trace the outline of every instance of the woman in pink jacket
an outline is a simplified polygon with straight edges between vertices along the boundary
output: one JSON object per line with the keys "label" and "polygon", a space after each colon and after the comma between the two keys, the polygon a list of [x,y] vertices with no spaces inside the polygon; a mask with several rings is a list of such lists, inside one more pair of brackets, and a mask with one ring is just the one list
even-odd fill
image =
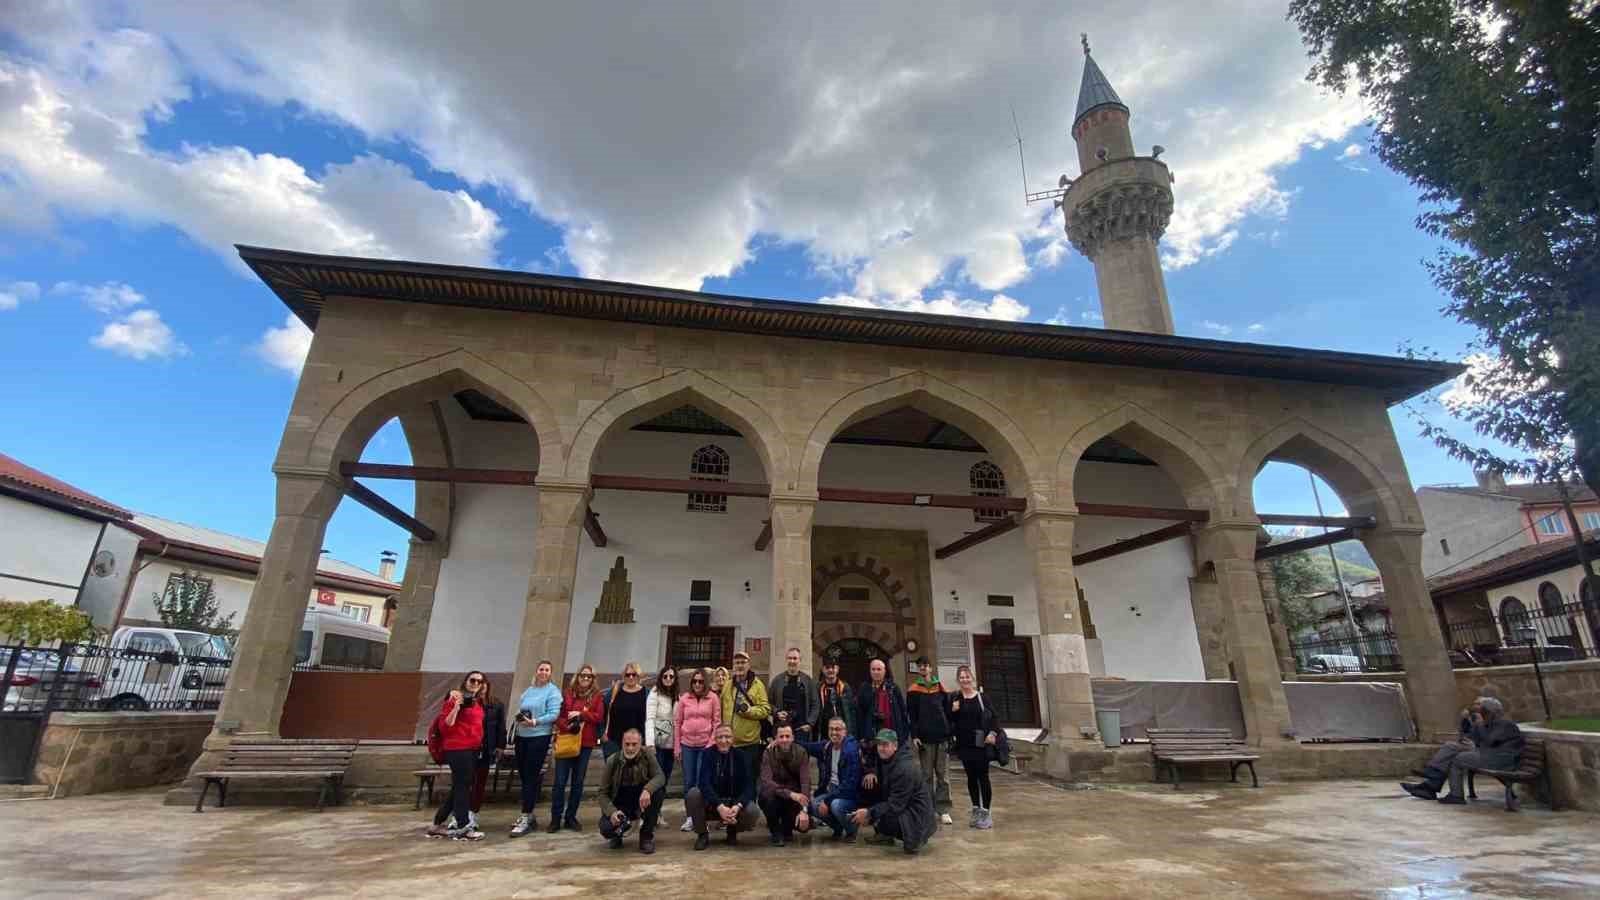
{"label": "woman in pink jacket", "polygon": [[[681,696],[674,712],[674,757],[680,764],[684,786],[691,786],[698,783],[698,774],[702,756],[714,749],[713,734],[721,719],[721,702],[719,696],[710,691],[710,674],[705,668],[693,670],[690,676],[687,693]],[[686,806],[685,831],[690,830],[693,824],[688,819]]]}

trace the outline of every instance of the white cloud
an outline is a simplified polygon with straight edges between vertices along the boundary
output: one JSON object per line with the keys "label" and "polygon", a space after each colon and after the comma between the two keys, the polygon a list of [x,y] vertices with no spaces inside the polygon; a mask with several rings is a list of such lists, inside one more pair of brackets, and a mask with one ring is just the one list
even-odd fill
{"label": "white cloud", "polygon": [[313,334],[293,313],[286,315],[284,327],[278,328],[268,328],[253,349],[258,356],[273,366],[295,375],[299,374],[309,351]]}
{"label": "white cloud", "polygon": [[1046,324],[1060,326],[1066,326],[1071,325],[1073,321],[1070,311],[1065,307],[1059,307],[1054,315],[1046,320]]}
{"label": "white cloud", "polygon": [[996,294],[987,300],[965,299],[947,291],[941,295],[930,299],[918,298],[864,298],[848,295],[836,295],[820,298],[819,303],[865,308],[872,308],[911,312],[983,318],[1005,321],[1021,321],[1030,314],[1029,307],[1004,294]]}
{"label": "white cloud", "polygon": [[150,358],[167,358],[184,355],[188,352],[187,347],[177,339],[170,327],[162,321],[158,312],[151,309],[140,309],[132,312],[122,319],[107,324],[101,332],[89,342],[94,346],[141,361]]}
{"label": "white cloud", "polygon": [[7,284],[0,284],[0,311],[15,309],[23,302],[37,299],[40,294],[40,289],[37,283],[29,281],[17,281]]}
{"label": "white cloud", "polygon": [[1201,322],[1202,328],[1217,335],[1225,337],[1231,335],[1234,330],[1232,326],[1220,323],[1210,320],[1205,320]]}
{"label": "white cloud", "polygon": [[225,255],[235,240],[333,252],[490,262],[501,227],[495,215],[465,192],[434,189],[397,164],[366,155],[317,175],[291,160],[239,147],[187,147],[160,153],[143,142],[146,122],[181,115],[193,80],[275,105],[292,103],[380,142],[397,141],[439,171],[499,192],[560,226],[565,256],[580,274],[692,288],[746,264],[759,234],[804,246],[818,270],[847,273],[849,296],[914,305],[943,282],[961,293],[1002,291],[1065,257],[1058,212],[1022,205],[1005,101],[1014,101],[1040,189],[1077,168],[1068,130],[1078,82],[1076,54],[1016,52],[1018,47],[1074,47],[1080,30],[1118,36],[1097,46],[1097,58],[1133,111],[1136,145],[1164,144],[1176,178],[1177,207],[1162,258],[1175,269],[1228,249],[1247,218],[1286,216],[1294,195],[1277,174],[1306,147],[1340,140],[1362,116],[1356,100],[1325,97],[1305,81],[1306,59],[1298,35],[1272,0],[1070,8],[1041,1],[1025,8],[829,3],[782,7],[646,5],[619,18],[603,5],[536,6],[483,0],[465,17],[452,7],[422,4],[392,16],[358,0],[209,5],[152,0],[127,7],[26,6],[8,13],[31,61],[0,64],[0,186],[0,208],[41,208],[171,223]]}
{"label": "white cloud", "polygon": [[1101,313],[1093,310],[1081,312],[1080,317],[1083,322],[1088,324],[1097,325],[1103,323],[1103,317]]}
{"label": "white cloud", "polygon": [[1251,323],[1246,330],[1252,335],[1260,335],[1266,333],[1268,330],[1267,326],[1263,323],[1256,322],[1258,323]]}
{"label": "white cloud", "polygon": [[1341,159],[1354,159],[1360,157],[1364,152],[1364,148],[1357,144],[1348,144],[1341,153]]}
{"label": "white cloud", "polygon": [[142,305],[146,302],[145,296],[129,285],[121,282],[107,282],[96,285],[85,284],[65,280],[54,285],[50,291],[55,294],[76,296],[92,309],[103,314],[110,315],[124,309]]}

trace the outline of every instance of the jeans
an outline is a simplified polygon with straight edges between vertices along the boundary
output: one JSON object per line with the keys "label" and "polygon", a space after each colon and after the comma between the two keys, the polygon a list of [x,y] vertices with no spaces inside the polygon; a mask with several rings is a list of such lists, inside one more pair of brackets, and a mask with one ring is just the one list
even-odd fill
{"label": "jeans", "polygon": [[847,835],[855,835],[859,827],[849,820],[850,815],[857,809],[857,803],[851,800],[835,798],[825,794],[813,799],[810,812],[813,817],[830,827],[835,834],[843,833]]}
{"label": "jeans", "polygon": [[517,737],[515,741],[515,750],[521,790],[521,810],[523,815],[531,815],[539,801],[539,796],[542,785],[542,772],[552,740],[550,734],[530,737]]}
{"label": "jeans", "polygon": [[937,810],[945,813],[952,808],[950,793],[948,747],[944,740],[923,743],[918,750],[918,760]]}
{"label": "jeans", "polygon": [[[556,760],[552,797],[551,818],[552,822],[576,822],[585,776],[591,753],[594,748],[584,746],[576,757]],[[570,798],[564,793],[570,781]]]}
{"label": "jeans", "polygon": [[687,811],[687,796],[690,789],[698,784],[701,761],[705,754],[711,751],[707,748],[699,748],[684,746],[682,750],[682,779],[684,787]]}
{"label": "jeans", "polygon": [[[655,750],[657,761],[665,781],[669,782],[674,768],[675,760],[672,748],[662,748],[658,746]],[[663,787],[663,796],[665,793],[665,787]]]}
{"label": "jeans", "polygon": [[443,799],[434,817],[434,825],[441,825],[454,814],[457,828],[464,828],[469,824],[470,797],[479,750],[475,749],[445,751],[444,758],[451,771],[451,790]]}

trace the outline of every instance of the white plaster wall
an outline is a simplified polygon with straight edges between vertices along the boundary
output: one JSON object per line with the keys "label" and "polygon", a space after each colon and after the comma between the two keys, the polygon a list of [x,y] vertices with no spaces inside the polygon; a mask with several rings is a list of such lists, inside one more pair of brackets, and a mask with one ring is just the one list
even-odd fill
{"label": "white plaster wall", "polygon": [[[256,580],[251,575],[205,565],[147,557],[140,562],[148,562],[135,577],[123,619],[147,622],[159,621],[157,603],[171,575],[191,572],[211,579],[219,605],[219,617],[234,613],[232,628],[241,627]],[[333,593],[334,603],[319,608],[336,612],[344,602],[372,606],[370,624],[381,626],[384,596],[376,594],[319,587],[310,592],[307,599],[308,607],[316,607],[319,592],[329,590]]]}
{"label": "white plaster wall", "polygon": [[78,589],[101,529],[101,523],[9,496],[0,496],[0,598],[21,602],[46,599],[65,605],[75,605]]}
{"label": "white plaster wall", "polygon": [[[1489,497],[1422,488],[1415,492],[1428,529],[1423,538],[1422,570],[1428,576],[1471,566],[1531,543],[1520,509],[1520,501],[1510,497]],[[1444,554],[1440,539],[1448,541],[1450,553]]]}
{"label": "white plaster wall", "polygon": [[[449,555],[442,563],[421,668],[426,671],[514,670],[532,567],[537,516],[537,492],[533,487],[457,484]],[[536,469],[538,460],[538,444],[533,428],[522,424],[472,421],[456,402],[442,402],[454,463],[460,467]]]}
{"label": "white plaster wall", "polygon": [[100,549],[109,552],[113,558],[113,570],[103,576],[90,573],[79,596],[79,608],[88,613],[96,627],[111,629],[116,625],[116,617],[130,579],[134,576],[137,560],[139,536],[113,523],[108,526],[101,540]]}
{"label": "white plaster wall", "polygon": [[[1499,619],[1501,602],[1508,597],[1516,597],[1529,612],[1537,615],[1543,609],[1539,596],[1539,587],[1547,581],[1557,587],[1562,595],[1563,605],[1579,603],[1583,572],[1582,566],[1573,566],[1537,577],[1486,590],[1491,609],[1496,617],[1496,625],[1503,630],[1503,624]],[[1548,643],[1547,636],[1568,634],[1571,630],[1570,623],[1563,619],[1547,619],[1538,626],[1541,644]],[[1577,617],[1579,636],[1585,647],[1594,647],[1593,635],[1586,633],[1585,620],[1581,615]],[[1502,633],[1502,641],[1507,643],[1507,636]],[[1521,640],[1513,635],[1511,641]]]}

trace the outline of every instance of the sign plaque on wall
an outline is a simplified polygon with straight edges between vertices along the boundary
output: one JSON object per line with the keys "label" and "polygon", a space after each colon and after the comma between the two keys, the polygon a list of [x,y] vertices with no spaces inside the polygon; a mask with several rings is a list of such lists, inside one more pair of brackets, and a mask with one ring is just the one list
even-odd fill
{"label": "sign plaque on wall", "polygon": [[943,609],[943,624],[948,626],[953,625],[966,626],[966,613],[964,609]]}
{"label": "sign plaque on wall", "polygon": [[969,633],[964,630],[935,630],[937,663],[943,665],[959,665],[970,664],[969,645]]}

